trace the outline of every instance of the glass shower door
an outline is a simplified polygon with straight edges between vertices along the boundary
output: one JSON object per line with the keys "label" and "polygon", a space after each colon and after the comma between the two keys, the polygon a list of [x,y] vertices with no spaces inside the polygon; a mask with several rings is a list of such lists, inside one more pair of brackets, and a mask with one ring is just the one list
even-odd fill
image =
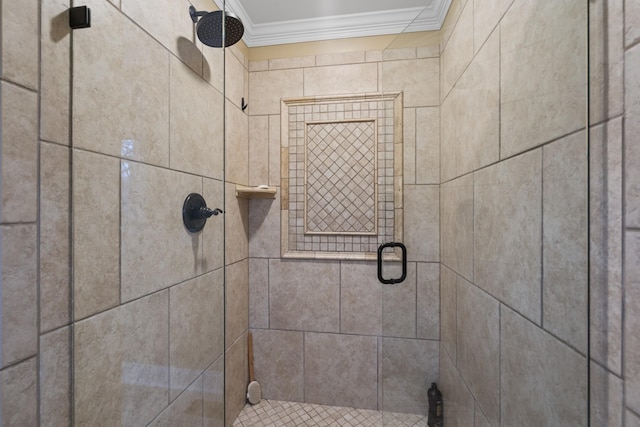
{"label": "glass shower door", "polygon": [[189,231],[183,223],[183,205],[189,193],[201,194],[209,208],[224,210],[224,122],[223,51],[206,48],[196,39],[187,1],[163,1],[150,7],[140,2],[91,0],[83,3],[90,9],[91,27],[73,31],[72,48],[72,87],[73,361],[73,417],[75,425],[179,425],[192,424],[224,426],[224,215],[212,216],[201,231]]}
{"label": "glass shower door", "polygon": [[[419,17],[384,53],[397,60],[382,65],[382,79],[385,92],[404,84],[404,143],[403,227],[408,256],[408,271],[404,286],[387,285],[383,308],[382,369],[382,403],[385,425],[394,425],[394,412],[428,413],[427,389],[436,381],[444,397],[444,422],[448,425],[588,425],[589,390],[588,250],[587,3],[571,0],[551,5],[516,0],[482,8],[475,2],[453,0],[438,39],[431,34],[412,31],[423,20]],[[405,68],[417,70],[415,80],[394,81],[392,71]]]}

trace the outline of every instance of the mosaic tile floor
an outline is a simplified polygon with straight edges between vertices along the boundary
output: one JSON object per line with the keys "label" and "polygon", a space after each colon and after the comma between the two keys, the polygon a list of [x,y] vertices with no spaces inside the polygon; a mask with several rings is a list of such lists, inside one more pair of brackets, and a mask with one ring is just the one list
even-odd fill
{"label": "mosaic tile floor", "polygon": [[258,405],[247,404],[234,423],[232,427],[295,427],[304,426],[333,427],[427,427],[427,416],[384,412],[350,408],[301,403],[270,400],[262,400]]}

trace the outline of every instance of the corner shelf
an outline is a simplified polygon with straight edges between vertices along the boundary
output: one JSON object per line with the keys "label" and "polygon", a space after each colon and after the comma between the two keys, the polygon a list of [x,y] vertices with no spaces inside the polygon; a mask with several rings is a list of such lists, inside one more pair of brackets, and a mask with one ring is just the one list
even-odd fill
{"label": "corner shelf", "polygon": [[236,185],[236,198],[257,199],[275,199],[276,195],[277,189],[276,187],[261,188],[257,187],[247,187],[240,185]]}

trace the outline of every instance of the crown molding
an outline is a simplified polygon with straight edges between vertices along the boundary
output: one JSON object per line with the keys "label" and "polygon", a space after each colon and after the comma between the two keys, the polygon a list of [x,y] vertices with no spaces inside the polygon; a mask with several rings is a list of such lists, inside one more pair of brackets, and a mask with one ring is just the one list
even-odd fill
{"label": "crown molding", "polygon": [[[444,22],[451,0],[434,0],[429,6],[412,8],[386,10],[381,12],[373,12],[308,19],[285,21],[263,24],[254,24],[242,6],[239,0],[226,0],[226,9],[240,18],[245,26],[244,42],[249,47],[256,47],[303,42],[382,35],[397,34],[407,31],[412,32],[420,31],[439,30]],[[221,9],[224,0],[214,0]]]}

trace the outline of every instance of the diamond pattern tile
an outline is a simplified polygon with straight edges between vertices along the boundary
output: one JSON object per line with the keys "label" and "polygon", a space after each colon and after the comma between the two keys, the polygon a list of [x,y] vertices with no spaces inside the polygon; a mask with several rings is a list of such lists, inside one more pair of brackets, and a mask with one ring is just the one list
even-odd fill
{"label": "diamond pattern tile", "polygon": [[253,405],[247,404],[234,423],[232,427],[293,427],[306,426],[329,427],[427,427],[427,417],[420,415],[394,413],[360,409],[293,402],[269,400],[262,400],[259,404]]}
{"label": "diamond pattern tile", "polygon": [[335,122],[327,123],[312,123],[307,125],[307,146],[306,167],[307,173],[306,200],[307,208],[305,222],[307,233],[330,233],[337,234],[344,233],[375,234],[376,230],[376,171],[375,167],[376,155],[375,121],[364,121]]}

